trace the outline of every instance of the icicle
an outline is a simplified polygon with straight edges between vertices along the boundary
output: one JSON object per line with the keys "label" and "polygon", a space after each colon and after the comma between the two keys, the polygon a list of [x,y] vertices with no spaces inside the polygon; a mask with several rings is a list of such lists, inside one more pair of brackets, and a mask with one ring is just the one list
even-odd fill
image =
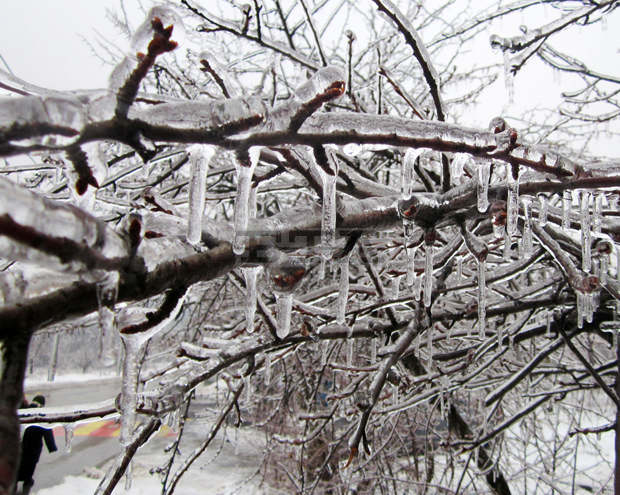
{"label": "icicle", "polygon": [[572,197],[570,191],[564,190],[562,197],[562,229],[566,230],[570,228],[570,212],[572,204]]}
{"label": "icicle", "polygon": [[419,332],[416,337],[414,339],[414,351],[415,355],[419,357],[420,352],[421,340],[421,335]]}
{"label": "icicle", "polygon": [[256,267],[243,267],[242,270],[244,276],[246,287],[246,300],[244,308],[246,321],[246,331],[249,333],[253,333],[254,329],[254,320],[256,311],[257,299],[257,277],[262,267],[258,266]]}
{"label": "icicle", "polygon": [[100,330],[100,342],[99,357],[103,366],[110,366],[114,364],[116,359],[114,352],[114,338],[117,332],[116,323],[116,316],[114,311],[118,290],[119,276],[118,272],[109,272],[103,276],[101,280],[96,285],[96,290],[98,302],[98,318]]}
{"label": "icicle", "polygon": [[321,171],[323,186],[322,218],[321,231],[321,252],[324,259],[331,259],[336,243],[336,195],[337,175],[331,175]]}
{"label": "icicle", "polygon": [[433,249],[432,247],[434,242],[435,232],[433,231],[428,231],[425,236],[425,272],[424,301],[425,307],[430,307],[431,303],[433,282]]}
{"label": "icicle", "polygon": [[478,318],[479,338],[485,339],[486,319],[486,255],[485,257],[477,260],[478,268]]}
{"label": "icicle", "polygon": [[189,210],[187,239],[190,244],[197,245],[201,243],[202,229],[202,221],[205,205],[206,185],[209,163],[212,157],[215,153],[215,147],[210,146],[194,145],[189,151],[191,167],[191,176],[189,196]]}
{"label": "icicle", "polygon": [[592,268],[591,251],[591,225],[589,209],[590,193],[584,190],[581,197],[580,212],[582,255],[582,270],[589,274]]}
{"label": "icicle", "polygon": [[74,428],[73,424],[65,424],[64,426],[65,442],[65,451],[66,453],[70,453],[72,449],[72,441],[74,434]]}
{"label": "icicle", "polygon": [[376,362],[377,358],[377,338],[372,338],[371,341],[371,349],[370,364],[374,364]]}
{"label": "icicle", "polygon": [[393,405],[397,405],[399,401],[399,392],[398,385],[393,385],[392,388],[393,393],[392,394],[392,399]]}
{"label": "icicle", "polygon": [[450,168],[451,180],[454,184],[458,184],[461,180],[463,176],[463,170],[465,165],[469,163],[473,164],[473,159],[471,155],[464,153],[455,154],[450,163]]}
{"label": "icicle", "polygon": [[546,334],[545,334],[548,339],[552,339],[552,335],[551,331],[553,320],[553,312],[551,311],[547,311],[546,316]]}
{"label": "icicle", "polygon": [[131,444],[132,436],[136,421],[137,396],[138,386],[138,375],[140,364],[141,344],[140,339],[133,335],[121,334],[125,350],[122,375],[120,408],[121,414],[120,443],[125,449]]}
{"label": "icicle", "polygon": [[336,322],[339,324],[346,324],[346,308],[349,291],[349,262],[350,254],[338,259],[338,263],[340,270],[339,289],[337,303],[336,302],[337,311]]}
{"label": "icicle", "polygon": [[400,291],[400,282],[401,276],[397,275],[392,278],[391,283],[391,293],[388,299],[395,300],[399,299]]}
{"label": "icicle", "polygon": [[586,308],[585,307],[585,295],[580,291],[576,291],[577,315],[577,324],[580,329],[583,327],[584,316]]}
{"label": "icicle", "polygon": [[533,247],[533,238],[531,226],[531,215],[530,200],[527,198],[523,198],[522,202],[524,214],[524,224],[522,236],[522,253],[523,257],[528,256],[532,253]]}
{"label": "icicle", "polygon": [[461,256],[457,256],[456,263],[457,261],[457,277],[458,279],[462,279],[463,277],[463,257]]}
{"label": "icicle", "polygon": [[290,331],[293,296],[293,293],[280,293],[276,292],[275,294],[277,307],[277,322],[276,331],[277,335],[280,339],[284,339],[289,335]]}
{"label": "icicle", "polygon": [[423,277],[416,277],[415,281],[414,290],[414,299],[419,302],[421,298],[422,289]]}
{"label": "icicle", "polygon": [[605,197],[603,193],[598,193],[595,197],[593,209],[592,222],[592,229],[593,233],[601,233],[602,217],[602,208],[604,197]]}
{"label": "icicle", "polygon": [[548,204],[547,197],[541,193],[538,197],[540,203],[538,217],[538,222],[540,227],[545,227],[547,223],[548,211]]}
{"label": "icicle", "polygon": [[511,238],[507,233],[504,239],[503,252],[503,260],[506,261],[510,261],[512,256],[511,243],[512,243]]}
{"label": "icicle", "polygon": [[407,259],[407,269],[406,282],[409,287],[413,287],[416,279],[415,266],[415,255],[418,247],[412,247],[410,248],[406,247]]}
{"label": "icicle", "polygon": [[242,164],[239,159],[235,160],[237,175],[237,194],[235,199],[234,222],[234,229],[233,252],[238,255],[242,254],[245,250],[248,235],[249,203],[253,174],[260,155],[260,148],[256,147],[251,147],[248,152],[249,158],[249,163]]}
{"label": "icicle", "polygon": [[490,178],[491,164],[490,160],[483,159],[478,162],[477,201],[478,211],[482,213],[486,212],[489,206],[488,195],[488,190]]}
{"label": "icicle", "polygon": [[131,488],[133,480],[133,461],[130,461],[125,471],[125,483],[124,487],[125,491],[129,491]]}
{"label": "icicle", "polygon": [[346,364],[347,362],[347,367],[351,368],[353,366],[354,356],[354,339],[348,337],[347,342],[347,357]]}
{"label": "icicle", "polygon": [[440,376],[440,385],[441,389],[440,394],[440,409],[441,417],[444,421],[448,419],[448,414],[450,406],[449,391],[449,378],[445,375]]}
{"label": "icicle", "polygon": [[508,103],[514,103],[514,75],[511,69],[511,63],[509,50],[503,50],[504,74],[504,79],[506,91],[507,93]]}
{"label": "icicle", "polygon": [[411,196],[414,183],[415,171],[414,169],[416,160],[426,151],[429,149],[426,148],[408,148],[406,151],[401,164],[401,199],[406,200]]}
{"label": "icicle", "polygon": [[271,357],[270,353],[266,353],[265,355],[264,372],[264,384],[265,386],[269,386],[271,379],[272,368]]}
{"label": "icicle", "polygon": [[428,327],[427,332],[427,354],[428,358],[427,363],[427,367],[429,371],[431,370],[433,362],[433,325],[432,325]]}
{"label": "icicle", "polygon": [[60,332],[55,332],[52,338],[52,345],[50,361],[48,369],[48,375],[47,380],[50,382],[54,381],[56,375],[58,358],[58,350],[59,344]]}
{"label": "icicle", "polygon": [[599,270],[600,274],[599,276],[601,285],[606,285],[608,281],[609,259],[609,252],[605,252],[600,254],[600,261]]}
{"label": "icicle", "polygon": [[519,169],[517,165],[516,167],[507,167],[506,176],[508,191],[507,216],[507,222],[506,229],[508,236],[513,237],[517,234],[518,228],[519,207],[518,203],[519,199]]}
{"label": "icicle", "polygon": [[323,280],[325,279],[326,271],[326,261],[325,257],[321,256],[320,259],[319,269],[318,276],[319,280]]}
{"label": "icicle", "polygon": [[584,314],[585,318],[588,323],[592,323],[595,309],[594,294],[592,293],[585,293],[584,296]]}

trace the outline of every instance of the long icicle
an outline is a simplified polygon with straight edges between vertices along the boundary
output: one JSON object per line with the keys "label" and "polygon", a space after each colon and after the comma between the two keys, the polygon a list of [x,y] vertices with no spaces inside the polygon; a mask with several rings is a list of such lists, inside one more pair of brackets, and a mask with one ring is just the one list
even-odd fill
{"label": "long icicle", "polygon": [[249,198],[251,189],[253,173],[260,155],[260,148],[253,147],[248,150],[248,160],[238,158],[235,160],[237,176],[237,194],[235,198],[233,252],[238,255],[242,254],[245,250],[248,236],[248,226]]}
{"label": "long icicle", "polygon": [[212,146],[195,145],[189,150],[191,167],[191,176],[189,196],[189,206],[187,241],[191,244],[196,245],[200,244],[202,233],[202,222],[205,204],[206,186],[209,163],[216,149]]}
{"label": "long icicle", "polygon": [[[244,309],[246,321],[246,331],[249,333],[253,333],[254,329],[254,321],[257,304],[257,279],[262,267],[258,266],[251,266],[247,267],[243,267],[242,270],[246,285],[246,303]],[[256,218],[256,206],[257,188],[251,188],[248,204],[248,216],[250,221]]]}
{"label": "long icicle", "polygon": [[337,303],[337,311],[336,322],[339,324],[346,324],[346,309],[349,290],[349,266],[350,254],[341,258],[338,263],[340,271],[339,289]]}
{"label": "long icicle", "polygon": [[434,229],[426,232],[424,241],[425,243],[425,274],[424,297],[424,303],[425,307],[430,307],[431,301],[433,282],[433,246],[435,238],[435,234]]}
{"label": "long icicle", "polygon": [[488,194],[491,166],[491,161],[483,159],[478,162],[477,166],[478,170],[477,191],[477,205],[478,211],[482,213],[486,212],[489,206]]}
{"label": "long icicle", "polygon": [[478,276],[478,320],[479,338],[485,339],[486,319],[486,253],[482,258],[482,256],[477,260]]}
{"label": "long icicle", "polygon": [[581,236],[582,258],[582,268],[585,273],[590,273],[592,268],[591,249],[591,221],[589,209],[590,193],[584,190],[581,195],[580,210]]}
{"label": "long icicle", "polygon": [[519,170],[518,166],[513,167],[507,166],[506,179],[508,190],[507,219],[507,224],[506,228],[507,234],[511,238],[516,236],[518,229],[519,205],[518,207],[519,195]]}

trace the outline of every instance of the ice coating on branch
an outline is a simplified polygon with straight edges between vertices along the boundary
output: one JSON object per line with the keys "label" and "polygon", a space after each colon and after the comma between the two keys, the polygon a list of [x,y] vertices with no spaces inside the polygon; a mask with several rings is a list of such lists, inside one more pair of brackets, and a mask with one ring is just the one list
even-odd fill
{"label": "ice coating on branch", "polygon": [[562,197],[562,221],[561,225],[563,230],[570,229],[570,212],[572,204],[572,197],[570,191],[564,190]]}
{"label": "ice coating on branch", "polygon": [[539,202],[538,223],[540,227],[545,227],[547,223],[548,215],[548,202],[547,197],[543,194],[538,195]]}
{"label": "ice coating on branch", "polygon": [[430,307],[431,303],[432,290],[433,284],[433,246],[434,239],[432,239],[433,234],[429,235],[428,233],[425,239],[425,262],[424,285],[424,303],[425,307]]}
{"label": "ice coating on branch", "polygon": [[267,112],[267,108],[261,99],[255,96],[250,97],[203,101],[199,100],[189,101],[182,100],[172,103],[164,103],[143,109],[132,106],[129,111],[130,118],[139,118],[153,124],[169,125],[174,127],[189,128],[209,128],[251,117],[258,116],[264,117]]}
{"label": "ice coating on branch", "polygon": [[484,160],[479,160],[477,165],[478,169],[477,192],[477,205],[478,211],[482,213],[486,212],[489,206],[488,191],[491,168],[491,161],[482,159]]}
{"label": "ice coating on branch", "polygon": [[249,203],[252,184],[252,177],[260,155],[260,148],[253,147],[248,151],[249,161],[244,163],[238,158],[235,161],[237,176],[237,193],[235,198],[234,217],[234,229],[233,252],[238,255],[242,254],[245,250],[248,237],[248,225],[250,205]]}
{"label": "ice coating on branch", "polygon": [[350,256],[347,255],[338,260],[339,272],[340,277],[339,280],[339,288],[336,305],[336,322],[339,324],[346,324],[346,308],[349,291],[349,266]]}
{"label": "ice coating on branch", "polygon": [[477,289],[478,301],[478,320],[479,338],[483,339],[485,338],[486,320],[486,296],[487,298],[486,289],[486,256],[477,260],[477,279],[478,285]]}
{"label": "ice coating on branch", "polygon": [[0,176],[0,219],[2,234],[0,238],[0,251],[5,259],[21,260],[25,262],[37,264],[55,270],[82,272],[90,271],[94,268],[118,268],[121,258],[127,257],[127,247],[124,240],[102,221],[71,205],[50,200],[19,186]]}
{"label": "ice coating on branch", "polygon": [[591,194],[587,191],[583,191],[581,195],[580,208],[581,239],[582,255],[582,270],[587,273],[590,273],[592,268],[591,249],[591,222],[589,208]]}
{"label": "ice coating on branch", "polygon": [[[498,149],[498,140],[503,140],[504,134],[495,134],[477,129],[468,128],[445,122],[426,120],[413,120],[387,115],[374,115],[351,112],[316,112],[301,126],[301,132],[314,132],[327,133],[355,131],[359,136],[383,134],[395,134],[399,136],[415,139],[434,139],[460,146],[465,146],[492,151]],[[360,142],[359,138],[355,139]]]}
{"label": "ice coating on branch", "polygon": [[346,81],[346,75],[343,69],[337,66],[330,65],[319,69],[305,82],[296,88],[294,92],[297,99],[303,102],[309,100],[333,87],[340,87],[344,88],[344,81]]}
{"label": "ice coating on branch", "polygon": [[522,202],[524,214],[524,224],[521,244],[523,257],[530,255],[533,249],[533,237],[531,223],[531,204],[529,198],[523,198],[521,202]]}
{"label": "ice coating on branch", "polygon": [[113,69],[108,79],[108,89],[115,94],[125,83],[137,65],[137,58],[134,56],[125,56]]}
{"label": "ice coating on branch", "polygon": [[291,318],[293,297],[293,293],[276,293],[277,319],[276,331],[277,335],[281,340],[285,338],[290,334]]}
{"label": "ice coating on branch", "polygon": [[233,86],[228,77],[228,68],[220,64],[215,54],[207,50],[204,50],[199,54],[198,59],[203,66],[200,71],[209,73],[210,76],[225,94],[228,97],[234,97]]}
{"label": "ice coating on branch", "polygon": [[160,19],[163,26],[173,26],[175,39],[182,42],[181,38],[183,37],[185,30],[184,24],[181,16],[172,7],[161,5],[157,5],[150,9],[142,24],[136,29],[131,39],[131,47],[134,52],[146,52],[149,44],[153,38],[154,32],[152,21],[156,17]]}
{"label": "ice coating on branch", "polygon": [[[86,123],[86,105],[76,97],[55,95],[48,96],[29,96],[0,98],[0,130],[4,132],[8,141],[15,141],[21,144],[44,144],[50,146],[64,146],[75,142]],[[35,130],[34,124],[56,126],[44,135],[37,135],[31,131]],[[24,128],[22,133],[18,128]]]}
{"label": "ice coating on branch", "polygon": [[[506,179],[508,191],[507,202],[507,211],[506,230],[508,236],[513,237],[517,234],[518,230],[519,207],[518,203],[519,199],[519,170],[507,166],[506,173]],[[515,170],[516,172],[516,178],[515,175]]]}
{"label": "ice coating on branch", "polygon": [[246,331],[249,333],[253,333],[254,329],[254,321],[257,304],[257,281],[258,275],[262,267],[258,266],[256,267],[243,267],[242,270],[244,276],[246,287],[246,300],[244,309],[246,322]]}
{"label": "ice coating on branch", "polygon": [[191,166],[191,173],[189,197],[189,210],[187,239],[190,244],[197,245],[201,243],[202,229],[202,222],[205,206],[206,186],[209,163],[215,152],[215,147],[207,145],[195,145],[188,149]]}
{"label": "ice coating on branch", "polygon": [[74,434],[74,425],[69,423],[64,425],[65,448],[65,453],[71,453],[72,447],[72,441]]}

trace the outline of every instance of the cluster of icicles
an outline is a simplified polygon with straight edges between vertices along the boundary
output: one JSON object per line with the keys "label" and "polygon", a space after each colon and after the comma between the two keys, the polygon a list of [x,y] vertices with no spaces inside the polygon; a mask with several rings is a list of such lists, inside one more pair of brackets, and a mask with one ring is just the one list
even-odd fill
{"label": "cluster of icicles", "polygon": [[[493,218],[493,226],[495,237],[504,239],[503,257],[507,262],[511,257],[511,245],[520,233],[519,253],[524,257],[533,253],[532,221],[544,228],[548,221],[549,199],[545,194],[538,194],[537,218],[532,217],[533,198],[525,196],[519,198],[519,168],[505,165],[505,182],[507,190],[506,219]],[[603,286],[607,281],[609,264],[609,253],[604,253],[593,263],[591,248],[594,234],[601,234],[602,210],[607,202],[606,194],[574,190],[564,192],[562,198],[562,227],[566,232],[572,225],[571,214],[576,204],[579,212],[579,225],[581,234],[582,262],[581,268],[584,274],[596,276]],[[468,154],[456,153],[450,164],[451,180],[460,181],[465,167],[476,178],[477,206],[479,212],[486,213],[490,206],[488,193],[492,160],[484,159],[476,161]],[[484,338],[486,323],[486,252],[471,252],[477,263],[477,299],[479,336]],[[423,281],[416,275],[415,258],[417,246],[412,246],[415,223],[406,216],[402,215],[408,259],[407,283],[414,288],[414,299],[419,300]],[[401,192],[403,201],[411,197],[415,161],[424,155],[432,154],[432,149],[407,149],[402,162],[401,181]],[[591,322],[597,303],[597,292],[575,286],[579,329],[584,321]],[[424,245],[425,255],[424,278],[424,306],[431,305],[433,258],[432,235],[426,234]],[[523,219],[521,233],[518,228],[520,211]],[[619,264],[620,260],[620,250],[616,250]],[[495,170],[503,168],[498,163]],[[459,267],[463,263],[459,257]]]}

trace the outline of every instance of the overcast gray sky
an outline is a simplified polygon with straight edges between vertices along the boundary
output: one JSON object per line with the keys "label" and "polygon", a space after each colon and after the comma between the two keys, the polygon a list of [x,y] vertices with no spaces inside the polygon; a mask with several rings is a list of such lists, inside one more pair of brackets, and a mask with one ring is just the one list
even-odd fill
{"label": "overcast gray sky", "polygon": [[[4,0],[0,11],[2,22],[0,33],[0,53],[15,75],[31,83],[59,90],[105,87],[111,68],[95,57],[84,39],[96,44],[97,33],[120,47],[126,47],[127,43],[106,17],[106,7],[120,12],[120,0],[24,0],[12,1]],[[134,27],[142,20],[137,0],[126,0],[125,4],[128,15]],[[5,64],[0,62],[6,70]]]}
{"label": "overcast gray sky", "polygon": [[[106,86],[112,67],[105,64],[94,55],[85,40],[96,45],[99,40],[107,40],[105,46],[118,53],[127,52],[128,42],[116,29],[105,13],[107,8],[121,14],[121,0],[4,0],[0,12],[3,25],[0,31],[0,54],[16,76],[34,84],[58,90],[98,88]],[[620,8],[608,22],[609,27],[599,26],[584,28],[574,27],[552,38],[553,45],[566,50],[568,44],[570,54],[585,61],[591,69],[618,75],[618,63],[620,39],[612,26],[620,24]],[[539,61],[533,60],[517,75],[515,89],[515,104],[520,108],[554,107],[560,102],[557,79],[553,80],[550,71]],[[501,79],[474,110],[475,114],[468,115],[464,125],[486,126],[490,118],[500,113],[509,112]],[[506,22],[495,22],[488,34],[514,35],[519,33],[519,25],[526,21],[531,29],[545,23],[544,19],[521,18],[517,16]],[[133,29],[143,21],[144,15],[140,5],[150,6],[151,0],[124,0],[124,7]],[[499,52],[490,53],[490,45],[486,42],[474,56],[498,63],[502,60]],[[610,140],[599,151],[616,156],[620,153],[615,143]],[[543,13],[557,18],[558,11],[548,9]],[[104,48],[98,46],[99,53],[104,53]],[[570,89],[570,83],[563,88]]]}

